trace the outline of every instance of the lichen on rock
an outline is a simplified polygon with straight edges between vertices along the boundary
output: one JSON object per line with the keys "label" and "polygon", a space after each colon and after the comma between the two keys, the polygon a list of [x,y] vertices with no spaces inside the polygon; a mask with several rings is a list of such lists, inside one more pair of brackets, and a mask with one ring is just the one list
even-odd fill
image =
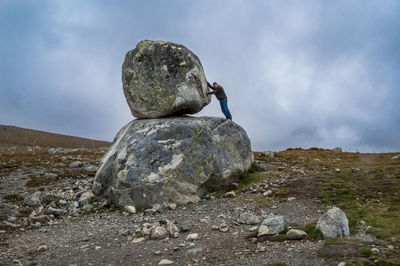
{"label": "lichen on rock", "polygon": [[173,118],[146,119],[134,120],[120,130],[109,150],[101,161],[100,167],[95,177],[93,189],[97,195],[109,197],[116,204],[120,206],[131,205],[142,208],[150,206],[156,203],[171,202],[182,204],[199,201],[201,195],[207,191],[227,185],[237,181],[240,173],[249,169],[253,160],[250,141],[246,133],[240,126],[233,122],[222,118],[204,117],[199,118],[189,117],[175,117]]}
{"label": "lichen on rock", "polygon": [[126,99],[133,115],[138,118],[154,118],[185,114],[194,114],[198,112],[211,101],[211,96],[206,94],[207,86],[206,79],[203,68],[199,59],[194,53],[182,45],[170,42],[145,40],[138,43],[137,47],[126,54],[125,60],[122,66],[122,76],[123,88]]}

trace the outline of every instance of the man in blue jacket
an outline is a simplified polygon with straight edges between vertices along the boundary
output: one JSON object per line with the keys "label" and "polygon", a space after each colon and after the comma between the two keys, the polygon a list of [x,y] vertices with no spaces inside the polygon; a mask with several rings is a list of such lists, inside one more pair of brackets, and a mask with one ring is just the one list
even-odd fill
{"label": "man in blue jacket", "polygon": [[212,91],[207,91],[207,94],[215,94],[216,98],[218,99],[220,103],[221,109],[226,118],[232,120],[232,117],[230,112],[228,108],[227,99],[227,97],[224,90],[222,86],[221,86],[216,82],[214,82],[212,87],[208,81],[207,82],[208,87],[212,89]]}

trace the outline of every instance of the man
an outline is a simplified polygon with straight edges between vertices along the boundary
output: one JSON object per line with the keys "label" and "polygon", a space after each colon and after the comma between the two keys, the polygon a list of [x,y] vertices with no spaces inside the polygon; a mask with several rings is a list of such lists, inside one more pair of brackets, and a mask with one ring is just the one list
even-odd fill
{"label": "man", "polygon": [[208,91],[207,89],[207,94],[215,94],[216,98],[218,99],[220,103],[221,109],[226,118],[232,120],[232,117],[230,112],[228,108],[227,101],[227,97],[222,86],[221,86],[216,82],[213,83],[213,85],[212,87],[208,81],[207,82],[208,87],[212,89],[212,91]]}

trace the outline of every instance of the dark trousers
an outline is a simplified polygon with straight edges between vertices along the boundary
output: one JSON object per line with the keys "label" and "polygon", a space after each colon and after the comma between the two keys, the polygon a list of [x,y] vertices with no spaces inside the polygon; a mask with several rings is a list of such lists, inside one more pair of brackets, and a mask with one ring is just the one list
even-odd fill
{"label": "dark trousers", "polygon": [[227,98],[219,100],[221,108],[221,109],[223,113],[227,119],[232,119],[232,118],[231,114],[228,108]]}

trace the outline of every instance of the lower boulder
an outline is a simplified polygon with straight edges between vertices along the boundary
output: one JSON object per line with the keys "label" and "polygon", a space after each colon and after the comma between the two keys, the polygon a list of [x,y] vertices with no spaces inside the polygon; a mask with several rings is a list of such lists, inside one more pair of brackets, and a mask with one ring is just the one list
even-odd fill
{"label": "lower boulder", "polygon": [[108,197],[112,202],[119,206],[133,205],[144,209],[156,203],[171,202],[182,204],[198,201],[203,193],[238,181],[240,173],[249,169],[253,161],[250,141],[244,129],[232,121],[221,118],[207,117],[175,117],[173,118],[145,119],[132,121],[122,128],[115,138],[112,145],[103,158],[94,180],[93,190],[96,195]]}

